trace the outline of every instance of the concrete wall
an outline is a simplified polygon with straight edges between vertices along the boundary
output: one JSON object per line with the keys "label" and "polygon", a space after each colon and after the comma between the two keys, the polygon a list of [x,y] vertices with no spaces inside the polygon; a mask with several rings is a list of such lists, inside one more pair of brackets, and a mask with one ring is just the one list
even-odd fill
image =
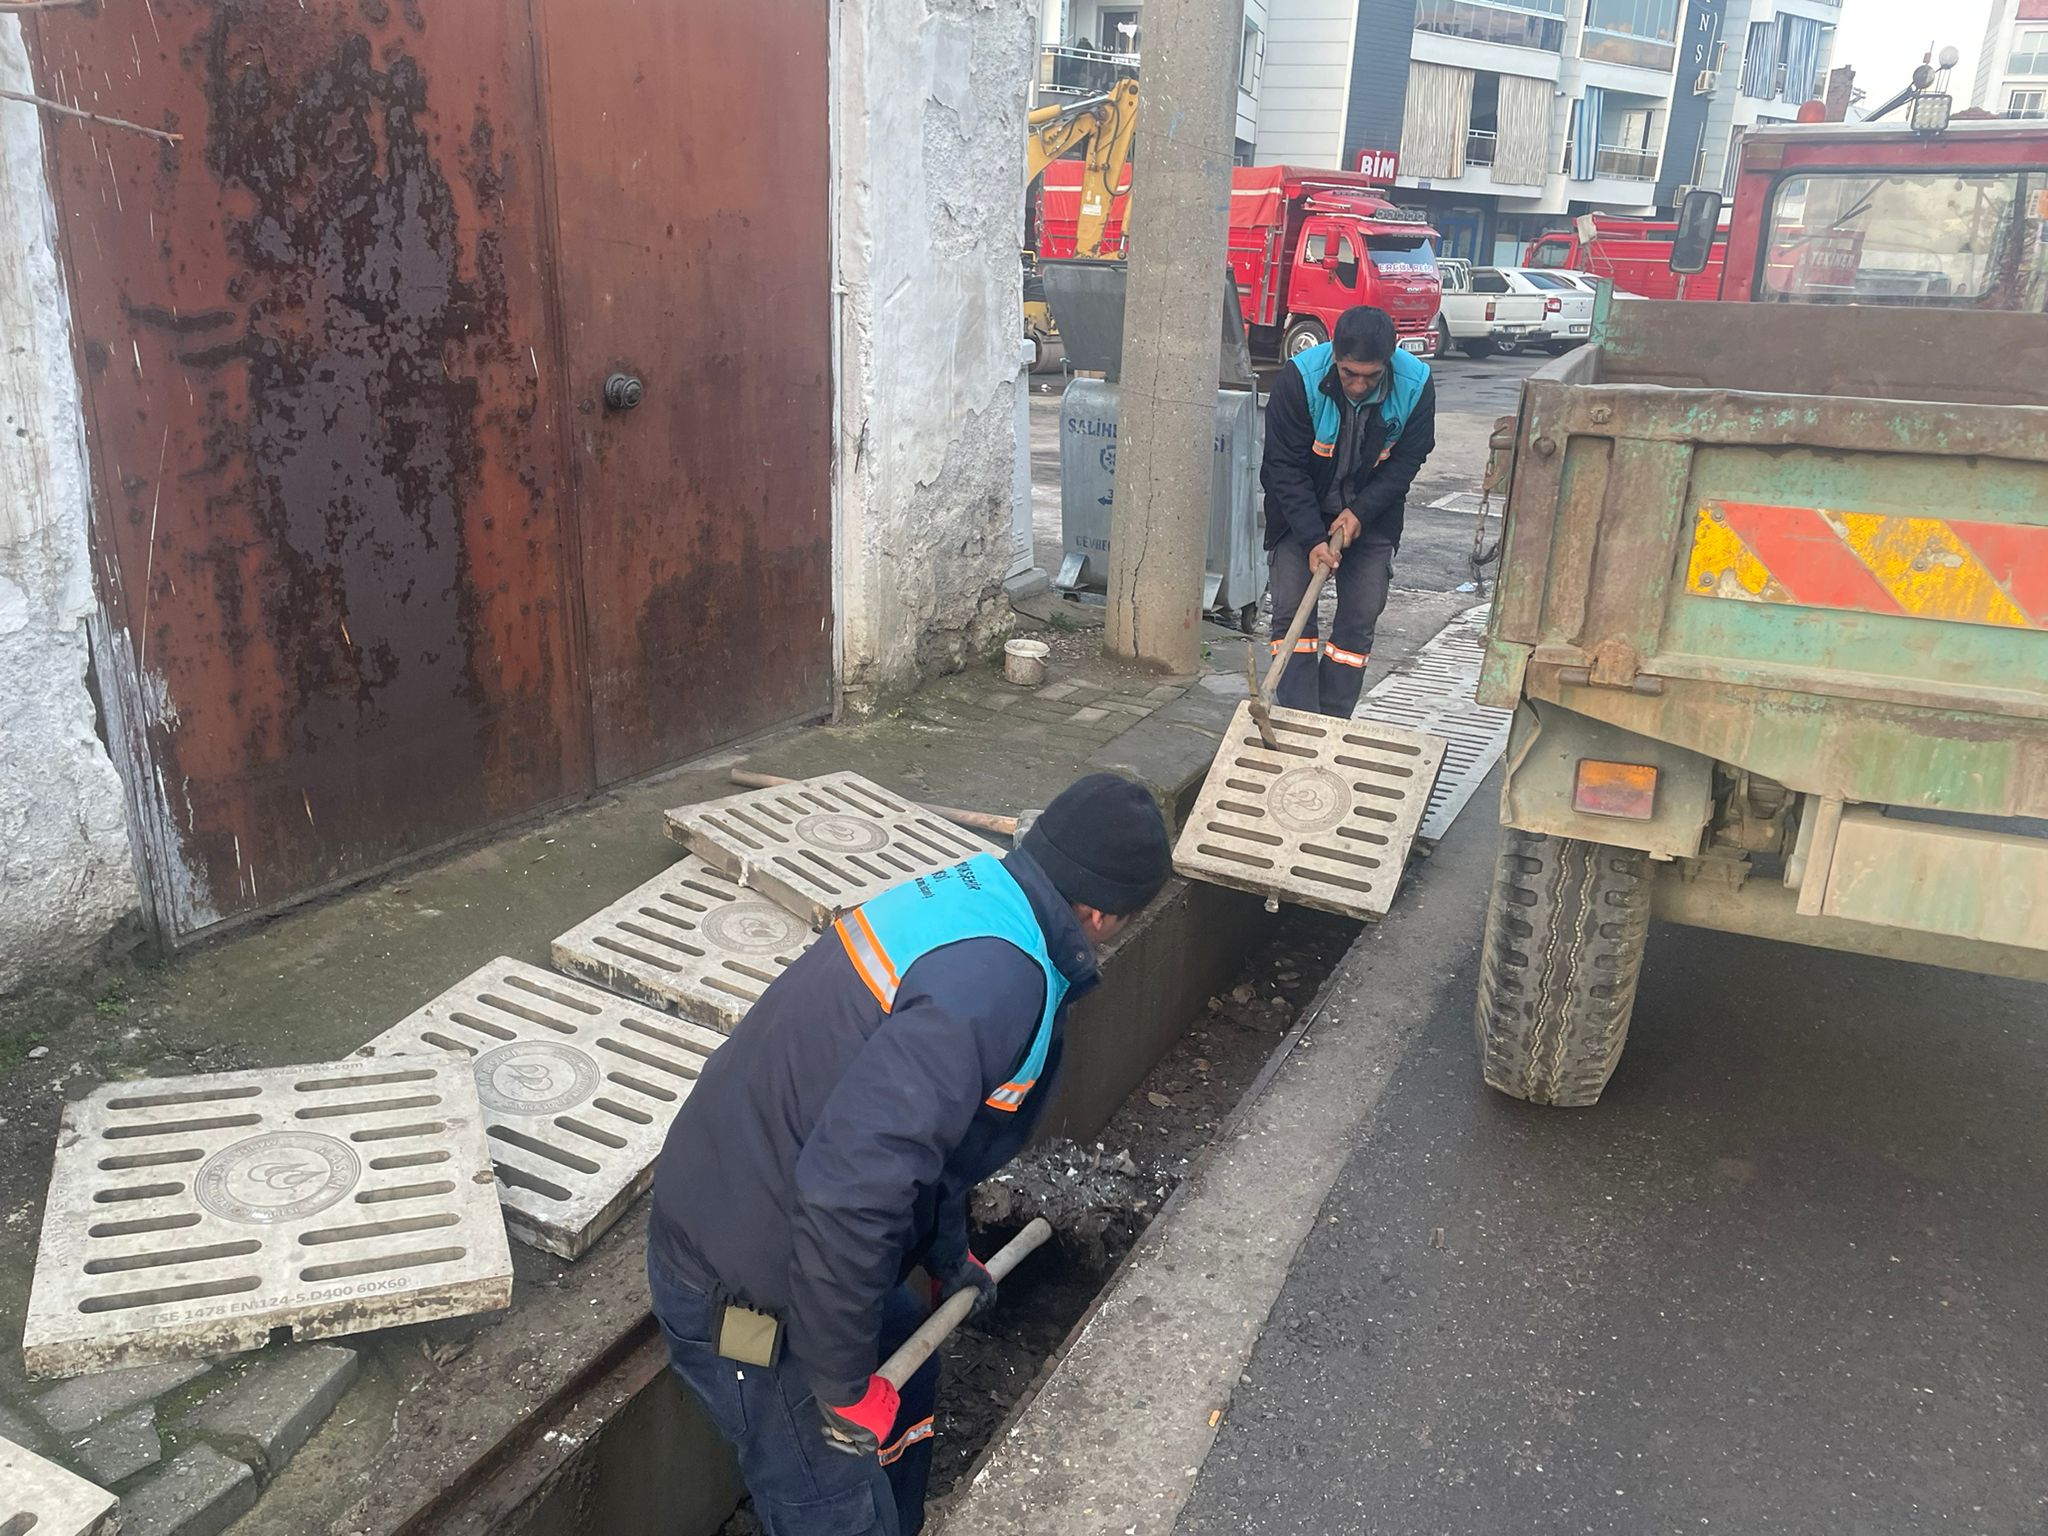
{"label": "concrete wall", "polygon": [[1039,17],[1032,0],[849,0],[838,8],[834,87],[837,96],[839,287],[839,536],[843,698],[856,714],[928,671],[949,670],[995,645],[1011,622],[1003,585],[1009,551],[1019,337],[1024,113]]}
{"label": "concrete wall", "polygon": [[[122,786],[98,736],[88,684],[88,618],[95,610],[87,542],[89,495],[81,399],[55,245],[55,215],[44,178],[40,114],[31,106],[0,102],[0,993],[42,973],[76,966],[137,903]],[[0,16],[0,87],[32,89],[17,18]]]}

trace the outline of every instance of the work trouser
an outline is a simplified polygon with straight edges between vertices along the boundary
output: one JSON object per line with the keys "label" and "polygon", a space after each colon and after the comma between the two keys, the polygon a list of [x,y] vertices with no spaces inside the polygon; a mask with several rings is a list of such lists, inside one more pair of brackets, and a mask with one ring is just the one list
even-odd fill
{"label": "work trouser", "polygon": [[[916,1536],[923,1526],[939,1366],[934,1356],[903,1387],[895,1429],[879,1455],[851,1455],[828,1445],[813,1394],[788,1352],[774,1369],[740,1364],[715,1352],[717,1306],[702,1292],[675,1276],[660,1259],[650,1254],[649,1279],[654,1312],[665,1338],[672,1367],[734,1450],[758,1519],[768,1536]],[[879,1348],[884,1359],[911,1335],[929,1313],[909,1286],[899,1286],[885,1304]]]}
{"label": "work trouser", "polygon": [[[1369,529],[1364,538],[1343,552],[1341,563],[1331,578],[1337,590],[1337,606],[1329,637],[1320,636],[1320,614],[1313,613],[1280,682],[1275,701],[1281,707],[1349,719],[1358,703],[1380,616],[1388,598],[1395,543],[1376,539]],[[1269,581],[1272,605],[1272,651],[1276,657],[1311,579],[1308,550],[1290,536],[1270,551]]]}

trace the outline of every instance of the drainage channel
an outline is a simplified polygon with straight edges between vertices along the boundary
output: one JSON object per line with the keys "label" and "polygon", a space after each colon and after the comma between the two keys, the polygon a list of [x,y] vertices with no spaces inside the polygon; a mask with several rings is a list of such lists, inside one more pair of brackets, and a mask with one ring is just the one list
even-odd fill
{"label": "drainage channel", "polygon": [[[1290,907],[1271,938],[1163,1057],[1095,1140],[1041,1144],[976,1191],[971,1216],[979,1252],[990,1252],[1035,1216],[1047,1216],[1059,1235],[1003,1283],[999,1307],[984,1326],[959,1330],[946,1346],[930,1492],[933,1517],[1004,1426],[1130,1249],[1216,1134],[1360,930],[1355,922]],[[744,1506],[723,1525],[718,1536],[755,1536],[762,1529]]]}

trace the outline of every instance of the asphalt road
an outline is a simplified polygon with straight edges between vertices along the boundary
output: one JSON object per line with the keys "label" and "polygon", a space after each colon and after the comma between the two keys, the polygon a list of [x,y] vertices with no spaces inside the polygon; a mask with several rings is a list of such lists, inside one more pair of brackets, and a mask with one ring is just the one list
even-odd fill
{"label": "asphalt road", "polygon": [[[1442,593],[1473,579],[1470,561],[1476,519],[1468,513],[1437,510],[1427,505],[1451,492],[1478,491],[1494,421],[1517,408],[1520,380],[1549,359],[1541,355],[1474,362],[1457,355],[1432,364],[1438,387],[1438,448],[1418,478],[1409,506],[1406,531],[1393,575],[1397,587]],[[1038,562],[1050,575],[1058,572],[1062,544],[1059,495],[1060,377],[1041,374],[1034,379],[1031,412],[1034,531]]]}
{"label": "asphalt road", "polygon": [[2038,1532],[2048,1528],[2048,1334],[2039,1323],[2048,1245],[2042,1195],[2048,1133],[2038,1102],[2048,1063],[2044,988],[1683,929],[1656,929],[1627,1054],[1602,1104],[1588,1111],[1536,1110],[1481,1085],[1470,1027],[1479,910],[1472,903],[1422,1027],[1366,1119],[1281,1292],[1176,1529],[1184,1536],[1248,1533],[1801,1533]]}

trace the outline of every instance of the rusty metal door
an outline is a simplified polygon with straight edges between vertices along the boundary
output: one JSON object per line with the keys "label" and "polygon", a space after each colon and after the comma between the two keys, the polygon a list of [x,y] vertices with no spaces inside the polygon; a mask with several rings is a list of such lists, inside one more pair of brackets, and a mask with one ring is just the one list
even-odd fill
{"label": "rusty metal door", "polygon": [[[831,690],[830,452],[832,407],[826,0],[755,0],[741,11],[707,4],[606,0],[536,0],[544,51],[569,415],[580,532],[596,767],[600,783],[624,779],[778,722],[825,710]],[[628,410],[605,404],[604,382],[616,373],[640,380],[640,402]]]}
{"label": "rusty metal door", "polygon": [[423,6],[419,0],[159,0],[38,17],[33,34],[39,89],[58,100],[184,134],[180,145],[46,114],[93,441],[97,555],[114,675],[101,681],[146,855],[153,910],[173,938],[270,906],[589,788],[590,762],[563,522],[565,468],[544,271],[546,238],[534,45],[525,10],[507,5]]}

